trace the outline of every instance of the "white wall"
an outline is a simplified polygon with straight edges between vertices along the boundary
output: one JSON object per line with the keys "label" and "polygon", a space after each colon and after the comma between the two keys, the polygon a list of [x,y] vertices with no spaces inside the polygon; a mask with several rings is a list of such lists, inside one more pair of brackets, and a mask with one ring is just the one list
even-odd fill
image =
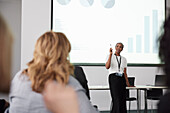
{"label": "white wall", "polygon": [[22,36],[21,45],[21,68],[25,68],[26,64],[27,63],[32,59],[33,55],[34,46],[36,41],[38,37],[48,30],[50,30],[51,22],[51,0],[22,0],[22,23],[21,38]]}
{"label": "white wall", "polygon": [[[21,68],[23,68],[27,65],[25,64],[32,59],[33,52],[35,43],[38,37],[43,33],[48,30],[50,30],[50,20],[51,14],[50,9],[51,11],[50,1],[44,0],[24,0],[22,3],[22,42],[21,61]],[[136,85],[141,85],[154,84],[154,76],[158,73],[162,73],[162,71],[156,67],[128,67],[128,75],[131,76],[135,76],[136,78]],[[86,74],[87,78],[89,82],[89,86],[92,85],[107,85],[108,83],[108,73],[104,66],[83,66],[83,68]],[[108,91],[90,91],[91,93],[91,97],[92,103],[98,105],[99,109],[102,110],[109,110],[110,108],[110,101],[111,103],[110,96],[110,92]],[[132,95],[136,96],[136,92],[132,91]],[[132,104],[132,109],[136,107],[136,106]],[[143,101],[142,104],[143,106]]]}
{"label": "white wall", "polygon": [[[9,26],[10,26],[15,39],[14,41],[13,54],[13,66],[12,70],[13,76],[20,68],[20,63],[21,65],[21,69],[25,67],[27,62],[31,60],[33,55],[34,46],[37,39],[41,34],[48,30],[50,30],[51,8],[51,0],[0,0],[0,11],[3,15],[9,24]],[[131,76],[135,76],[136,78],[136,85],[140,85],[153,84],[155,74],[163,72],[157,68],[159,67],[128,67],[128,75]],[[108,73],[104,66],[83,66],[83,68],[87,76],[88,82],[89,80],[89,85],[107,85],[108,83]],[[91,95],[92,103],[98,105],[99,109],[102,110],[109,110],[110,108],[110,95],[109,91],[91,91]],[[169,8],[170,6],[170,0],[168,0],[167,4]],[[133,108],[135,108],[135,103],[132,103]],[[136,95],[134,91],[132,91],[132,95]],[[22,25],[22,30],[21,28]]]}

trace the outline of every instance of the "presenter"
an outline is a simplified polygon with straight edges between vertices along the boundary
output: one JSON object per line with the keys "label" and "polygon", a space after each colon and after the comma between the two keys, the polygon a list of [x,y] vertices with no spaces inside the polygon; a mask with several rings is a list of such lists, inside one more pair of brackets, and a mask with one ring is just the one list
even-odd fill
{"label": "presenter", "polygon": [[121,42],[120,42],[116,44],[115,49],[115,53],[113,53],[113,49],[111,47],[110,49],[110,53],[108,57],[107,56],[107,61],[105,65],[106,69],[109,69],[109,83],[110,91],[112,99],[112,106],[111,113],[127,113],[126,106],[126,84],[129,88],[130,85],[127,76],[126,70],[127,66],[127,62],[126,58],[120,55],[121,51],[123,50],[124,46]]}

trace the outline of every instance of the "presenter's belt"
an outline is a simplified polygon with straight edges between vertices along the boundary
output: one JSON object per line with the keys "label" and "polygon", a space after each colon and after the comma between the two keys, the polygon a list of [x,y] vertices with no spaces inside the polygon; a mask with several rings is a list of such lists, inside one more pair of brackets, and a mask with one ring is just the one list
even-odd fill
{"label": "presenter's belt", "polygon": [[118,73],[114,73],[112,74],[118,76],[122,77],[124,74],[125,73],[120,73],[116,72]]}

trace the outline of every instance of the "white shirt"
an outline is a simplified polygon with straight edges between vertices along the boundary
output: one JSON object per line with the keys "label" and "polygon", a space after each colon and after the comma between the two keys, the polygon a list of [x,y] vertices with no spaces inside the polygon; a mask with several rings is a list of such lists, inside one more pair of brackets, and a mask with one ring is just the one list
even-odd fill
{"label": "white shirt", "polygon": [[[121,57],[120,71],[120,72],[119,71],[119,66],[115,55],[113,53],[111,59],[111,64],[109,69],[107,70],[109,70],[109,74],[116,73],[120,73],[124,73],[124,68],[128,67],[127,66],[127,62],[126,58],[122,56],[117,56],[119,62],[120,64],[120,57]],[[108,61],[109,56],[108,54],[106,62]]]}

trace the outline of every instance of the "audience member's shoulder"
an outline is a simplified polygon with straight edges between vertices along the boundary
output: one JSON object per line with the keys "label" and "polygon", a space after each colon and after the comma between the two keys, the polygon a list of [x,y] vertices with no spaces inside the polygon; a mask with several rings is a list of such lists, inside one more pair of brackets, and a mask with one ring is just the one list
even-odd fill
{"label": "audience member's shoulder", "polygon": [[70,85],[72,87],[76,90],[84,90],[82,86],[80,84],[74,77],[70,75],[68,85]]}
{"label": "audience member's shoulder", "polygon": [[21,71],[18,71],[15,75],[13,79],[13,81],[16,80],[27,80],[28,78],[26,75],[22,74],[23,70],[19,70]]}

